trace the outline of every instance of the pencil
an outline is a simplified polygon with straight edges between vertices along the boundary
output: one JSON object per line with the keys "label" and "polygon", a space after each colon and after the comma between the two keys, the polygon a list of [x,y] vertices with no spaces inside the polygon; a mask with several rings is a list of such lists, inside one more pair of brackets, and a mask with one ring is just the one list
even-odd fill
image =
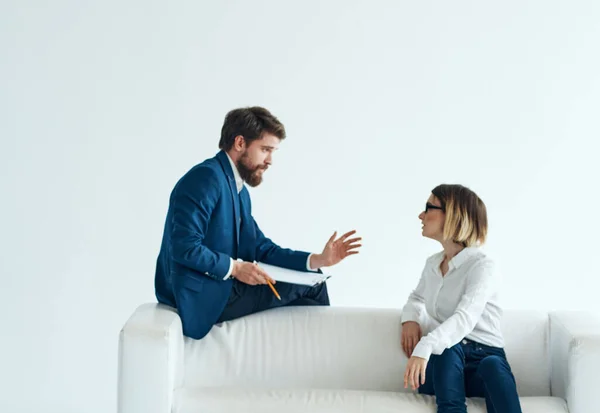
{"label": "pencil", "polygon": [[267,283],[273,292],[276,297],[280,300],[281,300],[281,298],[276,290],[269,280],[267,280]]}
{"label": "pencil", "polygon": [[[274,287],[268,279],[266,281],[270,288],[273,292],[276,297],[280,300],[282,299]],[[254,260],[254,265],[258,265],[259,264],[255,261]]]}

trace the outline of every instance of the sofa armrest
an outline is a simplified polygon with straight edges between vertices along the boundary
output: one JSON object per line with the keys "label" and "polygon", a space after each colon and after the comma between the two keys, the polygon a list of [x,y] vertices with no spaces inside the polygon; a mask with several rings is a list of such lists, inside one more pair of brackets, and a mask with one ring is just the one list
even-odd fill
{"label": "sofa armrest", "polygon": [[596,409],[598,396],[596,382],[600,368],[600,322],[594,315],[584,312],[568,312],[562,311],[550,313],[550,343],[551,365],[551,391],[553,396],[561,397],[566,400],[570,413],[586,413]]}
{"label": "sofa armrest", "polygon": [[118,413],[170,413],[172,410],[174,390],[182,386],[183,374],[183,361],[184,343],[181,322],[176,310],[160,304],[144,304],[137,308],[121,330],[119,339],[118,382]]}

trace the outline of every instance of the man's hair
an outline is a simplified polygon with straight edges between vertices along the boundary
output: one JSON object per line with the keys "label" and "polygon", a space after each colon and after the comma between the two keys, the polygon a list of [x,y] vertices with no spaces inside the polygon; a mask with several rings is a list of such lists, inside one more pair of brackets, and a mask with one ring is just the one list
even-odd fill
{"label": "man's hair", "polygon": [[487,214],[486,207],[482,200],[471,190],[461,185],[456,185],[442,184],[433,189],[432,193],[440,202],[446,214],[443,233],[443,239],[455,242],[467,247],[483,244],[486,239],[488,227]]}
{"label": "man's hair", "polygon": [[243,136],[248,146],[254,140],[262,139],[264,132],[269,133],[274,135],[281,140],[285,139],[286,134],[283,124],[265,108],[256,106],[231,110],[226,116],[224,122],[219,143],[219,148],[226,151],[230,150],[234,146],[235,137],[239,135]]}

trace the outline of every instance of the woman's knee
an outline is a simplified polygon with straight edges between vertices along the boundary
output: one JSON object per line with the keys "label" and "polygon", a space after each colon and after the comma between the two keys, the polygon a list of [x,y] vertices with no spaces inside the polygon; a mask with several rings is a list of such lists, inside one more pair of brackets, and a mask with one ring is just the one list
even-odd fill
{"label": "woman's knee", "polygon": [[478,369],[481,376],[485,379],[494,376],[494,375],[509,372],[510,370],[508,363],[504,358],[497,356],[493,355],[484,358],[480,363]]}

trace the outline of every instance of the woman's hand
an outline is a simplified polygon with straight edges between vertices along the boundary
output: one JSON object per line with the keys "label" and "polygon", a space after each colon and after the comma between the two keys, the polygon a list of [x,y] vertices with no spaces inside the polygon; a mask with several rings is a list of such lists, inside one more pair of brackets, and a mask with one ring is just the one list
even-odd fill
{"label": "woman's hand", "polygon": [[404,380],[404,388],[406,388],[410,385],[413,390],[417,390],[420,385],[425,384],[425,377],[427,362],[427,360],[420,357],[412,356],[409,360],[405,371]]}
{"label": "woman's hand", "polygon": [[420,326],[417,322],[412,321],[408,321],[402,324],[401,342],[403,351],[408,358],[410,358],[415,347],[418,343],[422,336],[422,332]]}

